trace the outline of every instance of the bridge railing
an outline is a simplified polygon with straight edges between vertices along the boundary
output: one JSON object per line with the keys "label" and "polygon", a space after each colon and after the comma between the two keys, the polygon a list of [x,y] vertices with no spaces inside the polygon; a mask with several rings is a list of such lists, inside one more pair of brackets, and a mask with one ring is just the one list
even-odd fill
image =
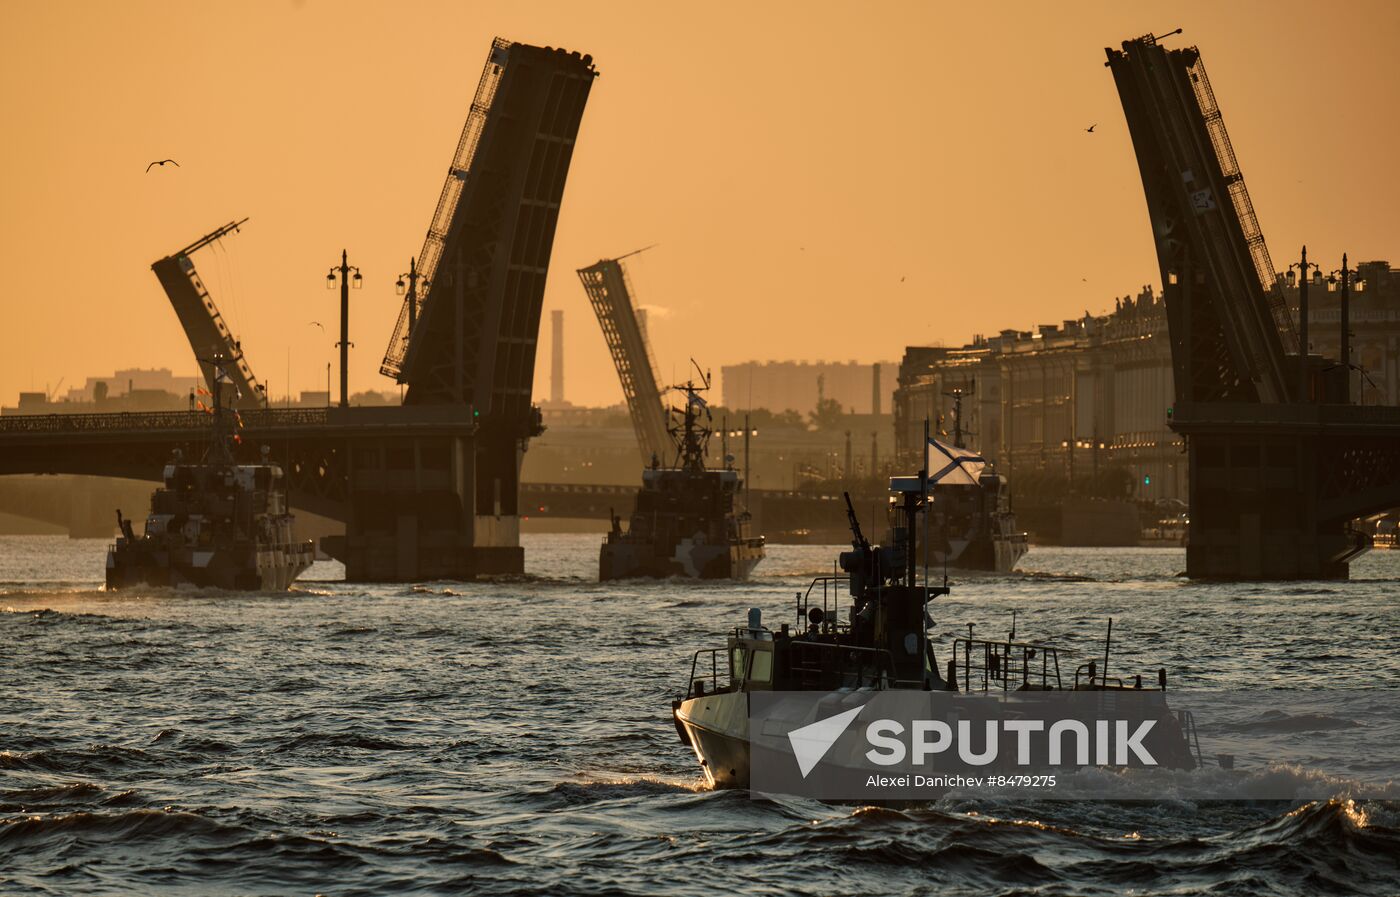
{"label": "bridge railing", "polygon": [[[176,431],[207,430],[211,424],[208,414],[200,411],[158,411],[79,414],[7,415],[0,418],[0,433],[88,433],[141,430]],[[329,408],[293,408],[289,409],[255,409],[238,412],[245,427],[260,430],[320,425],[328,423]]]}

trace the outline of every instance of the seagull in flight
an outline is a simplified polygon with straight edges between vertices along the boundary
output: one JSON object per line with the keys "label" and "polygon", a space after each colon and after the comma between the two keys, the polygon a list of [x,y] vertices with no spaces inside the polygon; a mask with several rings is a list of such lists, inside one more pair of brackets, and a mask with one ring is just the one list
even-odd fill
{"label": "seagull in flight", "polygon": [[308,326],[313,325],[319,327],[324,333],[324,326],[320,322],[316,321],[308,322]]}
{"label": "seagull in flight", "polygon": [[1086,133],[1094,133],[1096,126],[1097,128],[1097,123],[1094,123],[1086,129]]}
{"label": "seagull in flight", "polygon": [[146,170],[149,174],[150,169],[157,166],[165,166],[167,163],[175,165],[176,168],[180,167],[179,163],[172,159],[166,159],[164,160],[154,161],[149,164]]}

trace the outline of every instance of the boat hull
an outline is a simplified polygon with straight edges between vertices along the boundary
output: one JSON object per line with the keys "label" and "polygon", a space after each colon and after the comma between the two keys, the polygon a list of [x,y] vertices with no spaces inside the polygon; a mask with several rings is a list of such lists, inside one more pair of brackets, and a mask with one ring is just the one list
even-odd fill
{"label": "boat hull", "polygon": [[[1001,573],[1011,573],[1018,562],[1029,550],[1026,534],[1021,533],[1006,537],[982,538],[967,543],[961,550],[950,553],[946,563],[950,568]],[[933,560],[935,564],[940,566],[944,563],[943,553],[935,550]]]}
{"label": "boat hull", "polygon": [[601,546],[599,568],[600,581],[631,578],[677,578],[745,580],[765,555],[763,539],[752,539],[726,544],[711,544],[683,539],[669,556],[660,552],[653,543],[623,539],[610,539]]}
{"label": "boat hull", "polygon": [[105,585],[112,590],[139,586],[208,588],[244,591],[284,591],[315,561],[312,542],[256,551],[238,552],[224,550],[204,551],[181,549],[165,549],[145,544],[143,540],[128,542],[123,540],[108,550]]}
{"label": "boat hull", "polygon": [[674,702],[673,717],[683,742],[692,747],[708,785],[712,788],[748,788],[750,781],[750,745],[748,729],[748,695],[744,693],[717,693]]}

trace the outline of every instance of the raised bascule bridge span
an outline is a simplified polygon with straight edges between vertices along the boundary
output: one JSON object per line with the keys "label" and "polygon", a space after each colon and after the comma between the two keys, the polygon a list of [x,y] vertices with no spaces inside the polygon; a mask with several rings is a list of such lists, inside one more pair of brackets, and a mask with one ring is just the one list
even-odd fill
{"label": "raised bascule bridge span", "polygon": [[[561,202],[578,130],[596,72],[589,55],[498,40],[491,46],[416,265],[426,289],[409,293],[381,369],[406,387],[405,405],[388,408],[257,409],[261,390],[188,259],[192,251],[227,232],[225,228],[154,264],[204,368],[211,348],[236,368],[225,371],[239,387],[243,457],[254,460],[263,444],[287,467],[293,506],[346,521],[345,538],[323,540],[323,546],[344,562],[351,581],[408,581],[524,571],[519,536],[519,471],[528,439],[542,431],[539,413],[532,401],[536,346],[544,289]],[[71,473],[155,479],[177,446],[197,457],[207,436],[207,418],[197,412],[0,418],[0,473]]]}
{"label": "raised bascule bridge span", "polygon": [[642,463],[647,466],[654,460],[667,465],[674,460],[675,446],[670,433],[670,418],[662,398],[655,360],[635,305],[636,294],[622,260],[646,250],[642,249],[611,259],[603,259],[588,267],[578,269],[577,273],[598,319],[616,369],[636,435]]}
{"label": "raised bascule bridge span", "polygon": [[1327,360],[1302,349],[1199,51],[1194,47],[1168,49],[1150,34],[1106,51],[1138,160],[1164,291],[1176,392],[1169,425],[1185,436],[1189,455],[1191,523],[1187,551],[1187,575],[1198,578],[1241,579],[1347,578],[1349,561],[1370,546],[1368,537],[1351,529],[1350,521],[1400,505],[1400,407],[1351,405],[1350,360]]}

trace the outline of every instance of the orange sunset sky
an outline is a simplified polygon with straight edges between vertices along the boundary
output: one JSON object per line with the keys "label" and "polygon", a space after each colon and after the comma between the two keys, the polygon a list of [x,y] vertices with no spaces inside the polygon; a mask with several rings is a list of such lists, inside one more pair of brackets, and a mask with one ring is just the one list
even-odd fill
{"label": "orange sunset sky", "polygon": [[[1400,255],[1400,2],[1029,3],[215,2],[0,2],[0,285],[0,402],[13,405],[17,392],[135,366],[195,370],[190,350],[149,264],[235,217],[252,217],[242,232],[194,260],[272,394],[324,388],[338,300],[323,279],[344,245],[367,279],[352,299],[351,390],[395,388],[377,371],[400,302],[392,285],[420,247],[492,36],[592,53],[600,73],[583,120],[554,246],[545,310],[566,310],[567,398],[583,405],[617,402],[622,394],[574,268],[654,242],[661,245],[630,264],[664,377],[693,356],[709,367],[753,359],[898,360],[906,344],[958,343],[975,334],[1099,312],[1158,277],[1137,169],[1103,48],[1149,31],[1186,30],[1168,42],[1200,46],[1277,266],[1287,265],[1303,241],[1324,265]],[[542,333],[535,398],[548,395],[549,333]],[[170,157],[182,165],[145,172],[148,161]]]}

